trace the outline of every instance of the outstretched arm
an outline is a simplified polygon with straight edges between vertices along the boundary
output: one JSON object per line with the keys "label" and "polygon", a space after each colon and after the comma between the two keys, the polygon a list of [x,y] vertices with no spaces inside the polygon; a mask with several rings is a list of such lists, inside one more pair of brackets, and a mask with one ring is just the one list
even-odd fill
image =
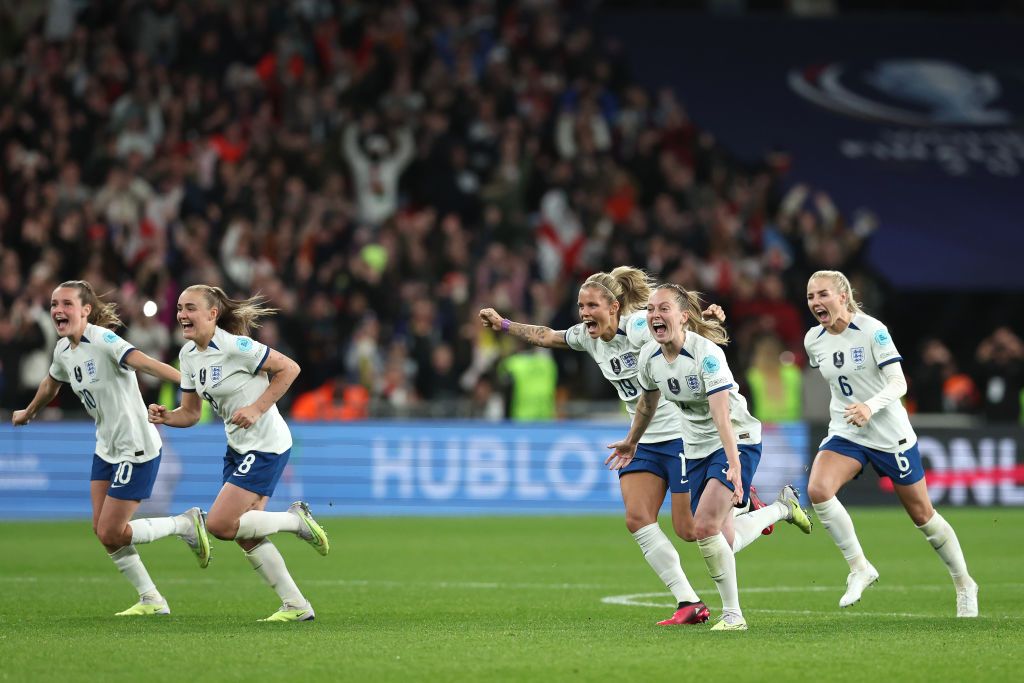
{"label": "outstretched arm", "polygon": [[479,316],[484,326],[505,332],[535,346],[556,349],[566,349],[570,348],[565,341],[565,331],[557,331],[545,326],[529,325],[511,321],[502,317],[492,308],[486,308],[479,311]]}
{"label": "outstretched arm", "polygon": [[636,449],[640,439],[646,431],[657,409],[661,394],[660,390],[656,389],[652,391],[644,391],[638,400],[636,410],[627,436],[623,440],[607,445],[613,452],[606,458],[605,463],[610,469],[615,470],[621,469],[630,463],[634,457]]}
{"label": "outstretched arm", "polygon": [[176,385],[180,385],[180,372],[172,366],[157,360],[137,349],[130,351],[124,360],[124,363],[136,370],[141,371],[158,378]]}
{"label": "outstretched arm", "polygon": [[182,395],[182,406],[170,411],[166,407],[156,404],[150,404],[148,408],[148,421],[155,424],[162,424],[173,427],[189,427],[197,423],[201,416],[202,400],[195,391],[184,391]]}
{"label": "outstretched arm", "polygon": [[62,384],[48,374],[41,383],[34,397],[30,403],[25,409],[15,411],[12,416],[12,425],[19,426],[27,425],[37,414],[40,409],[50,403],[57,395]]}

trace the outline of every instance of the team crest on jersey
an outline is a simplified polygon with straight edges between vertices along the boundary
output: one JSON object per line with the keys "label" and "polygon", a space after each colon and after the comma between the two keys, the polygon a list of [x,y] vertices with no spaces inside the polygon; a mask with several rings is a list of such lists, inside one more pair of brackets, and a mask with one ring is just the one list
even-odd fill
{"label": "team crest on jersey", "polygon": [[74,370],[74,375],[77,382],[81,383],[83,380],[83,374],[80,366],[75,365]]}
{"label": "team crest on jersey", "polygon": [[206,379],[207,373],[205,368],[201,368],[199,372],[199,382],[202,386],[206,384]]}
{"label": "team crest on jersey", "polygon": [[714,356],[706,356],[702,363],[702,368],[705,373],[710,374],[716,374],[720,368],[720,363]]}
{"label": "team crest on jersey", "polygon": [[839,351],[835,351],[833,355],[833,363],[836,368],[842,368],[845,361],[843,352]]}
{"label": "team crest on jersey", "polygon": [[699,390],[700,385],[698,375],[687,375],[686,378],[687,385],[690,390],[695,393]]}
{"label": "team crest on jersey", "polygon": [[622,368],[621,363],[618,358],[612,358],[610,361],[611,368],[615,374],[619,374]]}
{"label": "team crest on jersey", "polygon": [[222,374],[222,366],[217,365],[215,366],[211,366],[210,371],[211,384],[214,385],[218,384],[221,380]]}
{"label": "team crest on jersey", "polygon": [[117,336],[115,333],[108,331],[102,337],[105,342],[109,344],[113,344],[116,340]]}
{"label": "team crest on jersey", "polygon": [[865,359],[865,351],[864,347],[852,347],[851,352],[852,360],[856,366],[863,366]]}
{"label": "team crest on jersey", "polygon": [[237,348],[242,351],[246,352],[252,349],[253,342],[250,338],[246,337],[239,337],[236,341]]}
{"label": "team crest on jersey", "polygon": [[636,354],[630,352],[622,355],[621,360],[623,364],[626,368],[631,370],[637,368],[637,358]]}
{"label": "team crest on jersey", "polygon": [[89,377],[91,381],[97,381],[97,370],[95,362],[93,359],[87,359],[85,362],[85,372]]}
{"label": "team crest on jersey", "polygon": [[675,394],[680,394],[680,385],[678,380],[674,377],[670,377],[667,381],[668,387],[671,392]]}

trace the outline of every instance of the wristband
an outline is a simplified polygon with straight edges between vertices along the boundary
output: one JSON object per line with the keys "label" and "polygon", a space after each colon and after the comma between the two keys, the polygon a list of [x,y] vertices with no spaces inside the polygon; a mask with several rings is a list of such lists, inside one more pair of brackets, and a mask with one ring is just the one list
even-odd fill
{"label": "wristband", "polygon": [[510,327],[511,322],[508,318],[503,318],[500,327],[501,331],[507,333]]}

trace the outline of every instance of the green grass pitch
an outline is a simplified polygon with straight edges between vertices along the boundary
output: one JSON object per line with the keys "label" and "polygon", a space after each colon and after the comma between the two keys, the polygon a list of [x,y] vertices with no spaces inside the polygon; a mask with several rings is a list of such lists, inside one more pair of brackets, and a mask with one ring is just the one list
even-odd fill
{"label": "green grass pitch", "polygon": [[[135,596],[83,522],[0,524],[0,681],[43,681],[297,681],[684,681],[698,679],[758,681],[1019,680],[1024,652],[1024,509],[944,509],[958,533],[972,572],[981,587],[979,620],[956,620],[954,592],[944,565],[900,509],[852,510],[863,545],[882,577],[859,604],[842,612],[837,606],[846,575],[845,563],[820,526],[809,537],[784,524],[737,556],[741,592],[749,633],[711,633],[707,626],[660,628],[653,624],[672,613],[673,604],[617,517],[329,519],[333,553],[325,559],[293,536],[274,539],[318,615],[312,624],[262,624],[255,621],[277,609],[276,599],[232,544],[214,541],[214,563],[200,571],[184,545],[172,538],[141,547],[142,558],[174,611],[169,617],[115,618],[112,613],[133,604]],[[717,616],[720,603],[695,544],[676,542],[689,577]]]}

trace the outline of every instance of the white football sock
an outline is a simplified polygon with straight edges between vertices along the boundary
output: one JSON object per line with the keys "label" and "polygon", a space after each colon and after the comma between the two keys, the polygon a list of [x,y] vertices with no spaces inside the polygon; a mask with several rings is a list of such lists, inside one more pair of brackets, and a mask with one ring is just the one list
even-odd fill
{"label": "white football sock", "polygon": [[689,582],[681,566],[681,561],[676,549],[657,523],[653,523],[640,529],[632,534],[643,552],[644,557],[651,567],[672,593],[677,602],[700,602],[699,598]]}
{"label": "white football sock", "polygon": [[762,530],[786,518],[788,511],[781,502],[777,501],[758,510],[738,515],[733,518],[734,538],[732,547],[735,554],[762,536]]}
{"label": "white football sock", "polygon": [[307,603],[288,571],[283,558],[277,548],[268,539],[264,541],[251,550],[245,553],[246,557],[255,570],[278,595],[284,605],[296,608],[304,607]]}
{"label": "white football sock", "polygon": [[923,525],[916,527],[924,533],[928,541],[936,551],[947,567],[956,587],[960,589],[970,584],[972,580],[969,575],[966,564],[956,533],[949,523],[936,511],[932,517]]}
{"label": "white football sock", "polygon": [[722,606],[723,612],[732,612],[741,616],[739,600],[735,562],[735,557],[732,549],[721,532],[713,536],[697,541],[711,577],[716,584],[722,600]]}
{"label": "white football sock", "polygon": [[819,519],[838,547],[849,565],[851,571],[862,571],[867,569],[868,563],[857,537],[851,518],[843,505],[838,500],[836,496],[822,503],[814,503],[813,507]]}
{"label": "white football sock", "polygon": [[182,515],[172,517],[148,518],[133,520],[128,525],[132,530],[132,545],[149,543],[162,538],[187,532],[191,523]]}
{"label": "white football sock", "polygon": [[287,512],[271,512],[251,510],[242,515],[239,520],[239,527],[234,540],[243,540],[263,538],[272,534],[283,531],[296,533],[301,530],[302,521],[297,515]]}
{"label": "white football sock", "polygon": [[140,597],[155,601],[160,595],[142,562],[136,548],[132,545],[126,545],[109,555],[118,569],[136,589]]}

